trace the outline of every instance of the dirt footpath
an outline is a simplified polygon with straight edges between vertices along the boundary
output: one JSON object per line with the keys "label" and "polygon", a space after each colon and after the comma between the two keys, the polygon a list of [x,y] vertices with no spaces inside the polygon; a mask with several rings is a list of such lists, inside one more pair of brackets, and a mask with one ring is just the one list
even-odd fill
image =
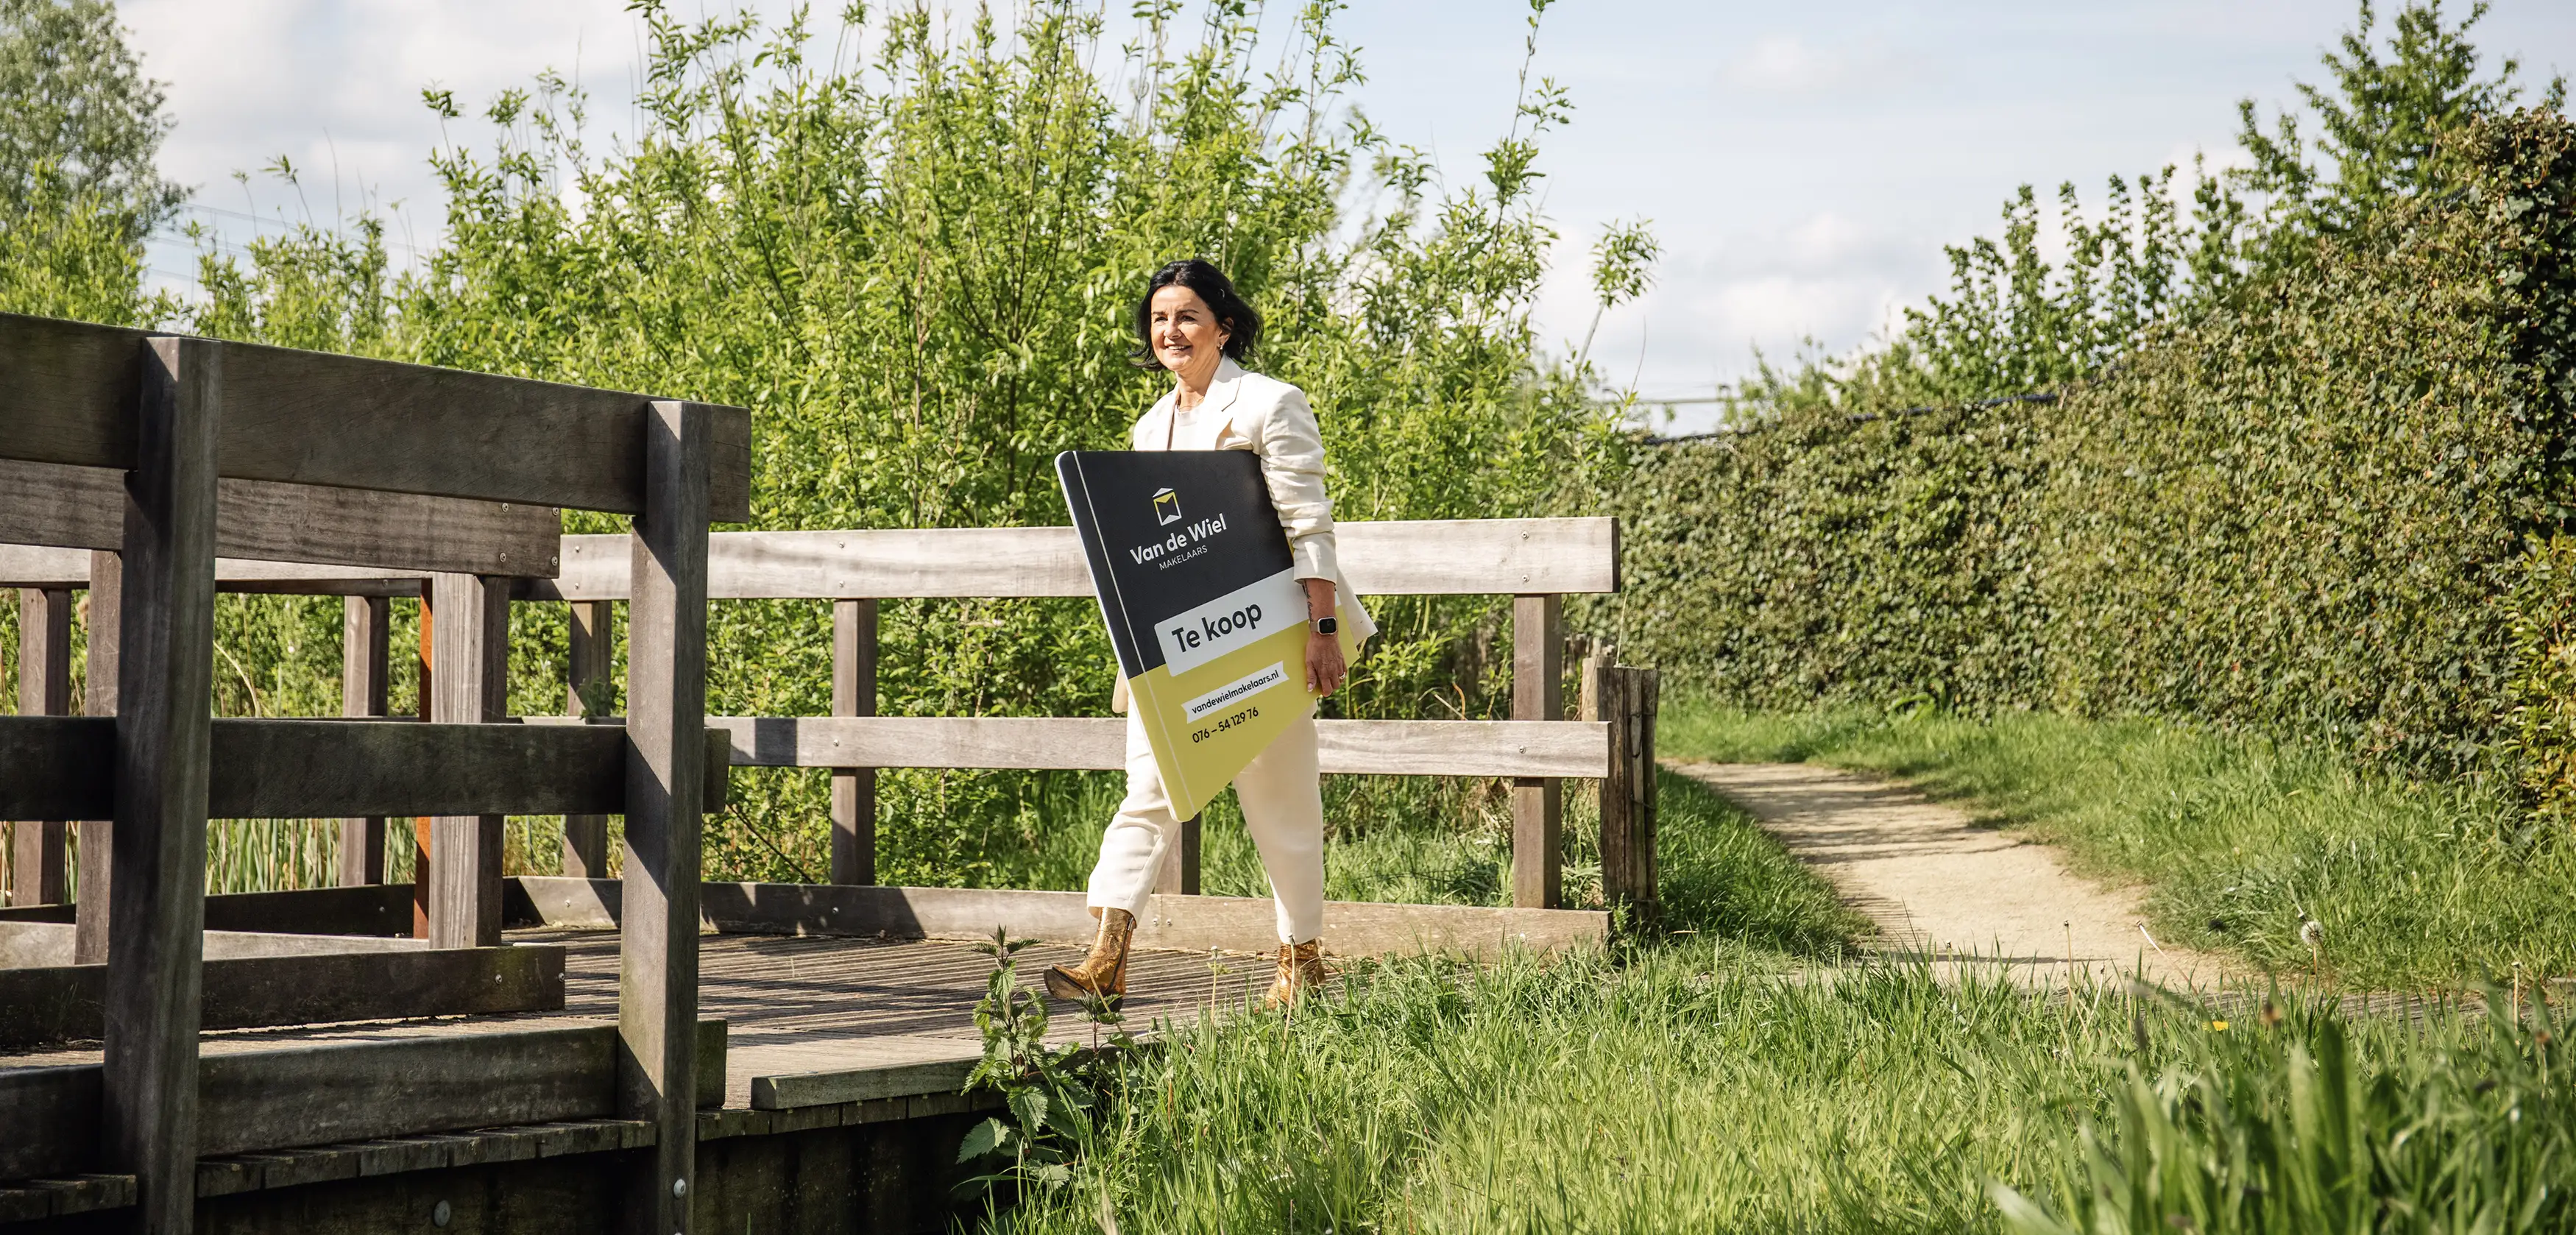
{"label": "dirt footpath", "polygon": [[2136,973],[2167,987],[2212,989],[2226,971],[2220,958],[2149,939],[2134,891],[2110,888],[2068,873],[2054,850],[1995,829],[1978,827],[1962,811],[1933,802],[1909,787],[1819,765],[1674,763],[1666,768],[1700,781],[1750,812],[1791,851],[1836,885],[1847,903],[1879,924],[1885,951],[1932,956],[1945,967],[1959,962],[2003,965],[2016,979],[2035,985],[2058,985],[2078,969],[2111,980]]}

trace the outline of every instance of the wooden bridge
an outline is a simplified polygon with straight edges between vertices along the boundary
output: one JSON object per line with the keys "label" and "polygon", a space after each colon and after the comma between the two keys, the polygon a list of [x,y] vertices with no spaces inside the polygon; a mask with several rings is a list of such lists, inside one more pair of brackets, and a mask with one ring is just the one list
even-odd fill
{"label": "wooden bridge", "polygon": [[[958,1091],[977,1049],[971,1014],[992,963],[961,943],[1001,928],[1066,951],[1092,928],[1079,893],[874,886],[874,768],[1118,768],[1121,720],[873,716],[876,603],[887,598],[1088,596],[1088,579],[1068,528],[714,534],[707,524],[748,517],[750,421],[738,408],[0,314],[0,584],[21,588],[20,716],[0,717],[0,819],[12,819],[11,908],[0,911],[0,1230],[375,1230],[424,1221],[439,1229],[684,1231],[715,1214],[762,1230],[937,1229],[945,1220],[955,1143],[983,1103]],[[1557,908],[1562,781],[1602,784],[1606,893],[1616,902],[1652,898],[1652,675],[1587,664],[1583,719],[1563,720],[1559,595],[1616,589],[1616,529],[1605,519],[1342,525],[1345,565],[1359,592],[1516,594],[1514,721],[1324,722],[1325,771],[1510,777],[1515,789],[1515,907],[1329,905],[1327,934],[1337,954],[1546,948],[1602,939],[1608,915]],[[344,719],[211,719],[212,598],[218,588],[345,595]],[[708,718],[703,709],[707,601],[757,596],[835,601],[834,717]],[[1273,927],[1267,900],[1198,896],[1194,827],[1140,932],[1134,1018],[1237,1006]],[[730,766],[834,768],[833,884],[703,884],[697,840]],[[208,818],[340,818],[342,887],[207,897],[202,876]],[[575,619],[565,718],[508,717],[504,704],[512,602],[569,602]],[[391,595],[424,602],[424,715],[384,724]],[[500,825],[507,815],[565,816],[565,876],[503,875]],[[72,592],[89,589],[86,716],[68,712]],[[384,885],[386,820],[421,817],[411,886]],[[606,677],[624,607],[628,716],[583,715]],[[634,536],[560,536],[562,507],[634,515]],[[607,879],[608,816],[625,817],[622,875]]]}

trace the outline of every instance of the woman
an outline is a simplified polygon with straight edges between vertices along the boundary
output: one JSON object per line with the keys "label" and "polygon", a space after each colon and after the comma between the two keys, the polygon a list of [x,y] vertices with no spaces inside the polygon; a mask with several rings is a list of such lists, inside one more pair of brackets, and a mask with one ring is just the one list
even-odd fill
{"label": "woman", "polygon": [[[1259,335],[1260,318],[1214,265],[1192,258],[1169,264],[1154,275],[1133,321],[1141,344],[1130,356],[1140,367],[1169,370],[1175,387],[1141,417],[1130,432],[1132,450],[1247,450],[1258,456],[1269,493],[1287,534],[1310,618],[1304,661],[1308,690],[1327,696],[1345,681],[1346,667],[1334,620],[1337,599],[1346,598],[1356,644],[1376,630],[1338,571],[1319,425],[1300,389],[1242,369]],[[1277,1007],[1322,981],[1322,817],[1315,722],[1311,717],[1287,728],[1234,781],[1239,803],[1273,889],[1280,942],[1277,974],[1266,1000]],[[1045,976],[1049,992],[1064,999],[1123,997],[1129,941],[1179,829],[1140,718],[1127,707],[1123,680],[1112,708],[1127,712],[1127,796],[1105,832],[1087,901],[1101,923],[1093,951],[1080,965],[1050,967]]]}

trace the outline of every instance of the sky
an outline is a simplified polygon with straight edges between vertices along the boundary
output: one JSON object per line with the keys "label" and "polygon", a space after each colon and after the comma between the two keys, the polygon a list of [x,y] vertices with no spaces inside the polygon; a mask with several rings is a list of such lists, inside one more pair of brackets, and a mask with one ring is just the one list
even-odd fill
{"label": "sky", "polygon": [[[1558,0],[1544,16],[1530,73],[1568,91],[1575,117],[1543,142],[1544,208],[1560,235],[1537,321],[1552,346],[1570,353],[1593,322],[1589,245],[1613,221],[1648,219],[1664,251],[1651,292],[1603,318],[1591,355],[1609,381],[1649,399],[1703,398],[1768,358],[1859,347],[1946,282],[1945,246],[1997,233],[2000,205],[2020,185],[2072,181],[2095,203],[2107,176],[2145,173],[2204,152],[2215,166],[2238,161],[2236,100],[2252,96],[2268,110],[2294,100],[2294,80],[2321,81],[2318,57],[2356,17],[2342,0],[2092,0],[2086,3],[1667,0]],[[119,8],[150,75],[164,82],[177,125],[161,155],[165,174],[196,189],[194,218],[231,243],[286,219],[331,223],[370,207],[389,216],[396,260],[435,243],[442,206],[426,161],[442,130],[419,96],[425,86],[452,90],[466,110],[554,68],[593,96],[594,148],[627,124],[641,57],[641,28],[622,0],[124,0]],[[1525,6],[1500,0],[1358,0],[1336,22],[1369,77],[1350,97],[1392,141],[1430,151],[1453,186],[1475,179],[1481,153],[1509,127],[1527,31]],[[2559,0],[2497,0],[2475,37],[2492,61],[2514,55],[2534,83],[2576,67],[2576,5]],[[163,241],[151,253],[156,279],[184,286],[192,264],[186,242]],[[1700,427],[1709,410],[1689,403],[1671,409],[1676,431]],[[675,13],[731,12],[732,0],[673,0]],[[294,188],[261,171],[283,154],[300,172]],[[749,8],[780,14],[786,0],[753,0]]]}

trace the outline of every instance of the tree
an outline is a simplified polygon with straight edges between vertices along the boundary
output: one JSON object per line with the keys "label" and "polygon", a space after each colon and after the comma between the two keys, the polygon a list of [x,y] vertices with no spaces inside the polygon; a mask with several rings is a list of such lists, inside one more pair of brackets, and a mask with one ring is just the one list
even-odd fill
{"label": "tree", "polygon": [[[2446,24],[2440,0],[2407,4],[2397,13],[2385,60],[2375,42],[2376,14],[2370,0],[2360,0],[2357,26],[2340,36],[2340,51],[2320,56],[2332,79],[2328,86],[2295,83],[2323,135],[2312,152],[2334,168],[2326,179],[2301,133],[2296,114],[2279,114],[2270,133],[2263,131],[2254,99],[2240,100],[2240,142],[2255,161],[2233,175],[2234,187],[2269,198],[2273,228],[2295,236],[2347,230],[2389,204],[2442,183],[2438,140],[2483,116],[2502,114],[2520,101],[2519,61],[2507,58],[2493,78],[2480,78],[2481,57],[2468,34],[2489,8],[2478,2],[2457,25]],[[2559,111],[2565,101],[2565,79],[2556,77],[2543,92],[2542,107]]]}
{"label": "tree", "polygon": [[161,179],[155,161],[160,144],[171,128],[161,84],[144,78],[138,58],[125,42],[112,0],[0,0],[0,202],[10,220],[25,220],[44,208],[78,210],[82,204],[117,215],[127,243],[138,244],[151,228],[167,220],[186,196],[185,188]]}

